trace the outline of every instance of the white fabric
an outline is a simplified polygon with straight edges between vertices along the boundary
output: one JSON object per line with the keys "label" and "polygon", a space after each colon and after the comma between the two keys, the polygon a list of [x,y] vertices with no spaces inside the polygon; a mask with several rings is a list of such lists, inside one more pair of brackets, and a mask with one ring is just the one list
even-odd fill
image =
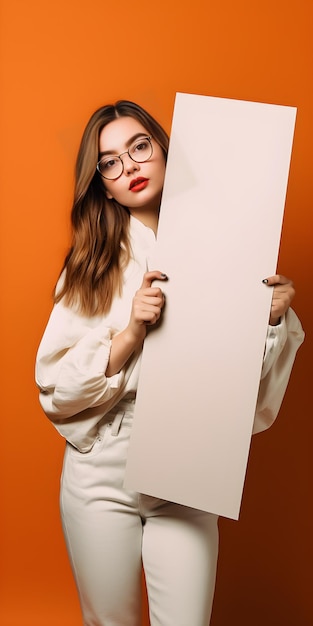
{"label": "white fabric", "polygon": [[91,451],[83,454],[67,443],[61,483],[61,508],[63,527],[72,567],[78,589],[85,626],[139,626],[141,622],[141,568],[144,567],[148,595],[151,626],[205,626],[209,625],[215,582],[218,542],[217,516],[201,511],[124,489],[123,485],[134,406],[132,402],[121,401],[107,416],[108,422],[100,424],[97,438]]}
{"label": "white fabric", "polygon": [[304,333],[300,321],[293,310],[290,307],[278,326],[268,326],[265,352],[254,422],[253,429],[253,434],[263,431],[270,427],[277,417],[289,380],[297,350],[304,340]]}
{"label": "white fabric", "polygon": [[[149,259],[156,244],[153,231],[131,216],[130,232],[133,255],[125,273],[125,281],[122,297],[116,297],[108,315],[89,318],[81,315],[60,303],[56,304],[52,312],[38,351],[36,366],[36,381],[40,391],[40,400],[43,410],[59,431],[69,442],[83,452],[90,450],[97,436],[97,424],[112,407],[130,392],[136,392],[140,365],[140,354],[134,354],[124,369],[119,373],[109,378],[105,374],[110,353],[111,340],[114,334],[124,329],[129,320],[133,296],[141,284],[143,275],[149,266]],[[300,322],[294,312],[290,308],[279,325],[275,327],[269,326],[267,335],[262,376],[253,432],[259,432],[269,427],[277,416],[288,382],[296,352],[304,337]]]}

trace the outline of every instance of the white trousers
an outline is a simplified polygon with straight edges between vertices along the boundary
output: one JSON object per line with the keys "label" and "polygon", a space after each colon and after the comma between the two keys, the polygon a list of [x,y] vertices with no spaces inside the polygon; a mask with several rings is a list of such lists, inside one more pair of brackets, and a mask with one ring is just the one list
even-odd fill
{"label": "white trousers", "polygon": [[[111,419],[110,423],[100,425],[98,437],[91,451],[84,455],[67,443],[61,485],[61,509],[64,532],[74,575],[77,583],[85,626],[141,626],[141,568],[143,564],[145,574],[149,604],[151,626],[209,626],[214,591],[218,546],[217,516],[194,509],[123,489],[123,480],[133,413],[133,403],[124,401],[119,404],[106,420]],[[162,450],[160,450],[160,464],[162,461]]]}

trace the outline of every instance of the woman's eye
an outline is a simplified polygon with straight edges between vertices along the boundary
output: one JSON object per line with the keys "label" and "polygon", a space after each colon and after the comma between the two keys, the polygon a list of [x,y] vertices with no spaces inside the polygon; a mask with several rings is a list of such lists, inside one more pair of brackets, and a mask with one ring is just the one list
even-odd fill
{"label": "woman's eye", "polygon": [[133,147],[133,151],[142,151],[147,149],[148,148],[149,144],[148,140],[141,140],[140,142],[136,143]]}
{"label": "woman's eye", "polygon": [[113,167],[117,164],[118,160],[113,158],[102,162],[102,168],[103,170],[107,170]]}

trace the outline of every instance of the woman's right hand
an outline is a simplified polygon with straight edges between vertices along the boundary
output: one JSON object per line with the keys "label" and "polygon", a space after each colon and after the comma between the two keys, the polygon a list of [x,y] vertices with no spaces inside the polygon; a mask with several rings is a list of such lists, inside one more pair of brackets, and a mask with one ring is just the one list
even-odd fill
{"label": "woman's right hand", "polygon": [[160,288],[151,286],[154,280],[167,281],[167,276],[159,271],[152,271],[144,273],[142,284],[135,294],[133,300],[130,318],[128,326],[121,332],[117,334],[112,338],[110,358],[106,371],[106,376],[112,376],[120,371],[134,351],[141,345],[145,338],[147,329],[147,325],[152,326],[159,320],[165,301],[164,294]]}
{"label": "woman's right hand", "polygon": [[165,298],[162,290],[158,287],[153,287],[152,284],[154,280],[167,280],[167,276],[159,271],[152,271],[144,273],[142,284],[135,294],[133,301],[131,315],[128,327],[129,332],[136,338],[142,340],[145,338],[147,325],[154,325],[159,319],[165,302]]}

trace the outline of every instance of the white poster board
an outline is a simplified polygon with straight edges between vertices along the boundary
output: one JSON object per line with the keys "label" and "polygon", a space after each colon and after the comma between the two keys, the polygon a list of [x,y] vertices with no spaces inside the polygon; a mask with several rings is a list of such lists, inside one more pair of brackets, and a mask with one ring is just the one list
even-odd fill
{"label": "white poster board", "polygon": [[275,273],[277,260],[296,113],[296,108],[187,94],[177,94],[174,112],[166,177],[161,210],[155,257],[149,269],[158,269],[168,274],[169,281],[161,284],[167,299],[161,325],[150,333],[145,342],[125,483],[127,488],[232,518],[238,519],[248,456],[263,355],[272,291],[262,283],[262,279]]}

